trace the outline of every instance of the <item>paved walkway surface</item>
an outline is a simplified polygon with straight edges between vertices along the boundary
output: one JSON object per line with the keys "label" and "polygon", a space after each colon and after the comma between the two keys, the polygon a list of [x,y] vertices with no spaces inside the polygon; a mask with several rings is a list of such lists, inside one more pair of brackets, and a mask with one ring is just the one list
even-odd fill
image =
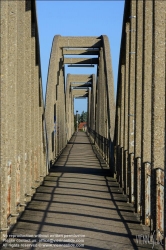
{"label": "paved walkway surface", "polygon": [[[10,234],[13,238],[9,237],[5,247],[1,249],[45,249],[49,250],[56,249],[89,249],[93,250],[112,249],[124,250],[135,249],[152,249],[150,244],[137,244],[136,239],[136,235],[144,235],[148,234],[147,228],[141,226],[138,219],[134,213],[131,205],[126,202],[126,198],[121,192],[115,179],[111,178],[109,170],[96,152],[94,148],[90,143],[88,138],[84,132],[80,132],[73,136],[59,159],[51,170],[49,175],[45,179],[44,183],[38,189],[32,200],[28,205]],[[14,241],[9,243],[12,239]]]}

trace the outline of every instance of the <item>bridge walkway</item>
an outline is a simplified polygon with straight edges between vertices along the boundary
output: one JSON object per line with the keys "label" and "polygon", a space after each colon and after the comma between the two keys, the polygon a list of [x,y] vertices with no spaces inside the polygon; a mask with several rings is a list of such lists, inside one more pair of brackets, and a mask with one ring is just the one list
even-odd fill
{"label": "bridge walkway", "polygon": [[[45,178],[44,182],[38,189],[31,202],[27,205],[26,209],[19,218],[17,223],[10,232],[10,236],[15,236],[21,241],[16,249],[43,249],[52,250],[53,248],[64,249],[89,249],[93,250],[114,249],[152,249],[152,245],[149,244],[137,245],[136,240],[136,235],[147,234],[147,228],[143,227],[134,213],[131,205],[127,203],[126,196],[122,194],[117,182],[110,176],[110,172],[84,132],[79,132],[75,134],[67,145],[54,167],[52,167],[49,175]],[[68,247],[64,245],[67,238],[73,244],[72,240],[81,240],[85,242],[73,243],[78,245]],[[25,248],[22,241],[27,241],[26,244],[34,244]],[[12,249],[9,243],[1,249]],[[79,246],[84,243],[84,246]]]}

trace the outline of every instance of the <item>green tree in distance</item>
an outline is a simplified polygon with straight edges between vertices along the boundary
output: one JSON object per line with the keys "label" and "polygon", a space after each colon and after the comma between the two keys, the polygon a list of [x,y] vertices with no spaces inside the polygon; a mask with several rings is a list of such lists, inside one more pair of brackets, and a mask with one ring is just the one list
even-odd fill
{"label": "green tree in distance", "polygon": [[[82,111],[81,116],[79,113],[78,116],[78,127],[80,123],[81,122],[87,122],[87,112]],[[77,116],[75,113],[74,118],[74,126],[76,132],[77,129]]]}
{"label": "green tree in distance", "polygon": [[79,118],[79,123],[82,122],[87,122],[87,112],[82,111],[82,112]]}

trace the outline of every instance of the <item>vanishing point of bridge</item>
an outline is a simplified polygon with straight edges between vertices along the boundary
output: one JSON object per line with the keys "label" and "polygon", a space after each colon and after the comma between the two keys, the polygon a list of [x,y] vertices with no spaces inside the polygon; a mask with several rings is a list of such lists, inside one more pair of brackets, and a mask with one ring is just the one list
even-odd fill
{"label": "vanishing point of bridge", "polygon": [[[124,13],[120,54],[116,105],[114,95],[114,88],[110,48],[107,36],[103,35],[96,37],[64,37],[57,34],[53,40],[48,71],[46,99],[44,104],[42,89],[39,40],[35,1],[27,0],[4,1],[0,0],[0,96],[0,127],[1,131],[0,150],[0,237],[2,244],[2,249],[42,249],[47,242],[47,249],[58,247],[70,247],[99,250],[104,249],[139,249],[162,248],[166,249],[165,242],[166,229],[165,202],[165,126],[166,117],[165,108],[165,94],[166,90],[165,75],[165,62],[166,48],[165,41],[166,27],[165,23],[166,1],[126,0]],[[74,131],[74,98],[86,97],[88,101],[88,128],[86,133]],[[69,67],[92,67],[97,64],[97,73],[88,75],[68,74],[65,78],[65,64]]]}

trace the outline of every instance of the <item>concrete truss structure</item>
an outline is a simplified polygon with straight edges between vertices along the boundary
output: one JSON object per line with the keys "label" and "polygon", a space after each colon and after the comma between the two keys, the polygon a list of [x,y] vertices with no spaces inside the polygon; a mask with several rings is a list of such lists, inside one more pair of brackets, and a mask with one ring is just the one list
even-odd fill
{"label": "concrete truss structure", "polygon": [[[112,147],[114,132],[114,120],[115,112],[114,93],[112,69],[108,38],[106,36],[94,37],[63,37],[58,35],[54,37],[50,59],[47,87],[46,100],[46,125],[47,129],[49,158],[50,164],[55,161],[62,151],[73,134],[74,130],[74,105],[73,101],[74,97],[88,97],[88,130],[91,137],[106,160],[108,165],[112,164],[112,172],[114,172],[113,165],[113,147]],[[65,65],[76,67],[80,67],[97,65],[97,80],[94,75],[67,75],[66,86],[65,85]],[[96,56],[96,58],[92,57],[88,58],[74,58],[73,55],[83,55]],[[103,147],[103,142],[107,140],[107,146]]]}
{"label": "concrete truss structure", "polygon": [[46,139],[44,113],[44,103],[43,99],[40,62],[38,27],[37,22],[35,1],[21,0],[23,1],[0,1],[0,29],[1,33],[0,38],[0,98],[1,102],[0,113],[0,128],[1,132],[0,149],[0,239],[3,240],[9,228],[17,221],[17,217],[31,199],[36,189],[41,183],[44,177],[48,172],[46,161]]}
{"label": "concrete truss structure", "polygon": [[150,227],[151,232],[156,231],[158,240],[166,231],[166,217],[164,217],[164,190],[165,148],[165,133],[166,129],[165,122],[165,86],[165,55],[166,49],[165,42],[165,34],[166,28],[165,19],[166,1],[158,1],[130,0],[125,3],[123,26],[120,55],[118,85],[117,93],[116,114],[115,137],[115,153],[117,178],[126,195],[127,194],[129,202],[133,204],[136,212],[140,215],[141,222]]}
{"label": "concrete truss structure", "polygon": [[[43,98],[40,59],[40,50],[35,0],[22,0],[6,1],[0,0],[0,28],[1,32],[0,39],[0,129],[1,133],[0,146],[0,242],[6,239],[8,231],[17,220],[19,214],[23,211],[38,187],[42,183],[50,168],[59,157],[74,133],[74,98],[87,98],[88,110],[87,133],[92,144],[96,147],[95,151],[110,169],[112,176],[117,178],[120,186],[140,218],[141,223],[149,227],[151,233],[156,232],[158,241],[164,236],[164,249],[166,249],[166,182],[165,174],[166,170],[165,134],[166,128],[166,99],[165,62],[166,47],[165,42],[166,26],[165,19],[166,1],[126,0],[125,4],[119,64],[116,110],[115,112],[114,88],[110,48],[107,36],[103,35],[96,37],[65,37],[58,35],[54,37],[49,61],[45,107]],[[97,73],[87,75],[71,74],[65,75],[65,66],[72,67],[91,67],[97,64]]]}
{"label": "concrete truss structure", "polygon": [[[87,87],[91,87],[92,78],[95,76],[91,75],[79,75],[69,74],[67,75],[66,86],[66,114],[67,136],[67,140],[69,140],[73,134],[74,132],[74,97],[83,97],[83,94],[85,98],[86,96],[87,98],[88,94],[87,92],[85,93],[87,90]],[[86,86],[86,90],[85,88]],[[77,90],[77,94],[76,92]],[[82,92],[84,91],[84,93]],[[80,89],[81,88],[83,89]],[[79,91],[81,92],[78,92]]]}

